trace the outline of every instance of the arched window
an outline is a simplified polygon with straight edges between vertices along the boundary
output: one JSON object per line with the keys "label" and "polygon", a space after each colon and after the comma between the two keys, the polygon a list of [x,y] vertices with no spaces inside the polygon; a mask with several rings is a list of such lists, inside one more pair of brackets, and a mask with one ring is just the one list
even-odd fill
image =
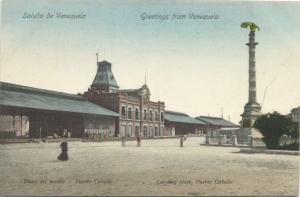
{"label": "arched window", "polygon": [[122,125],[122,129],[121,132],[120,137],[125,137],[126,135],[126,125]]}
{"label": "arched window", "polygon": [[140,134],[139,132],[141,132],[139,130],[139,126],[137,124],[135,127],[135,135],[136,137],[141,135]]}
{"label": "arched window", "polygon": [[149,137],[148,135],[149,138],[153,137],[154,133],[153,135],[153,127],[151,125],[149,128]]}
{"label": "arched window", "polygon": [[153,135],[158,136],[159,136],[158,127],[156,125],[155,130],[155,134]]}
{"label": "arched window", "polygon": [[144,126],[143,129],[143,137],[146,138],[147,136],[147,126]]}
{"label": "arched window", "polygon": [[128,109],[128,119],[132,119],[132,111],[130,106]]}
{"label": "arched window", "polygon": [[126,116],[126,111],[125,106],[122,106],[121,110],[121,114],[122,116]]}
{"label": "arched window", "polygon": [[150,109],[149,116],[149,120],[152,121],[153,119],[153,114],[151,110]]}
{"label": "arched window", "polygon": [[130,124],[128,127],[127,137],[133,137],[132,126]]}
{"label": "arched window", "polygon": [[164,126],[161,126],[160,131],[160,136],[164,136]]}
{"label": "arched window", "polygon": [[135,112],[135,119],[138,120],[139,120],[139,111],[136,107]]}
{"label": "arched window", "polygon": [[144,120],[147,120],[147,111],[148,110],[144,109]]}

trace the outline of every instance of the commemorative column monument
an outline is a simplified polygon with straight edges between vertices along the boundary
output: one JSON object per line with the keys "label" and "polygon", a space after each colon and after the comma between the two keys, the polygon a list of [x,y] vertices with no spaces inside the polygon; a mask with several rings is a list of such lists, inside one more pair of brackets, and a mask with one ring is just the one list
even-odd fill
{"label": "commemorative column monument", "polygon": [[255,23],[251,22],[245,22],[241,24],[242,29],[243,28],[248,28],[248,26],[250,30],[249,37],[249,42],[245,44],[248,45],[249,51],[249,90],[248,101],[245,105],[243,114],[241,114],[242,118],[242,127],[245,128],[252,128],[253,125],[257,117],[261,115],[261,107],[256,98],[256,78],[255,51],[255,47],[259,43],[255,42],[255,34],[256,30],[260,31],[260,29]]}

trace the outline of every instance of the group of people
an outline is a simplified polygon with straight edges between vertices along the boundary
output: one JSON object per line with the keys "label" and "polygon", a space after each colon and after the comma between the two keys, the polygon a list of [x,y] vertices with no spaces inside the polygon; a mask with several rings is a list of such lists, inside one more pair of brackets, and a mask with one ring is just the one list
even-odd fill
{"label": "group of people", "polygon": [[[57,159],[63,161],[67,161],[68,159],[68,143],[65,141],[60,144],[61,152],[61,154],[59,155]],[[187,139],[187,137],[183,135],[180,138],[180,147],[183,147],[184,141],[188,140]],[[137,147],[140,147],[141,145],[141,137],[139,136],[137,136]],[[126,137],[124,137],[126,136],[122,137],[122,146],[125,146],[126,144]]]}
{"label": "group of people", "polygon": [[[180,147],[183,147],[184,141],[188,140],[186,139],[188,138],[184,135],[183,135],[181,136],[180,137]],[[136,140],[137,138],[137,147],[140,147],[141,145],[141,137],[139,136],[137,136]],[[126,144],[126,137],[124,136],[121,138],[122,142],[122,146],[125,146]]]}
{"label": "group of people", "polygon": [[[139,136],[137,136],[136,140],[137,138],[137,147],[140,147],[141,145],[141,137]],[[126,137],[124,136],[120,139],[122,139],[122,146],[125,146],[126,144]]]}

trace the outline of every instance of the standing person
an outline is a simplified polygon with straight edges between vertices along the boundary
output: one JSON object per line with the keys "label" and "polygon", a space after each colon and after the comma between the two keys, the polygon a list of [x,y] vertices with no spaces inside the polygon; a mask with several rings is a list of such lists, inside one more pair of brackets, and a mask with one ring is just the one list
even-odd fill
{"label": "standing person", "polygon": [[65,129],[63,129],[63,138],[66,138],[67,136],[67,130]]}
{"label": "standing person", "polygon": [[181,136],[180,139],[180,147],[183,147],[184,137],[185,136]]}
{"label": "standing person", "polygon": [[187,139],[187,135],[182,136],[184,137],[184,141],[188,140]]}
{"label": "standing person", "polygon": [[68,146],[67,142],[62,142],[60,145],[62,151],[60,155],[58,157],[59,160],[63,161],[67,161],[68,159],[68,152],[67,154],[68,150]]}
{"label": "standing person", "polygon": [[141,145],[141,138],[139,134],[137,137],[137,147],[140,147]]}

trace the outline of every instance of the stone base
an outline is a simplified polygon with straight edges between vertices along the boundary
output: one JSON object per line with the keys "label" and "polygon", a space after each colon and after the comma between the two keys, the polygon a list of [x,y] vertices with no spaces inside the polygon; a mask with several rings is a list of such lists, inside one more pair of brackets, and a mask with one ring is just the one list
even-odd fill
{"label": "stone base", "polygon": [[253,138],[260,138],[260,140],[263,136],[262,135],[257,129],[253,128],[251,130],[251,134]]}
{"label": "stone base", "polygon": [[237,137],[240,138],[245,138],[245,139],[250,135],[254,138],[260,138],[264,137],[262,135],[257,129],[253,128],[242,128],[238,130],[237,133]]}
{"label": "stone base", "polygon": [[244,143],[248,141],[249,139],[249,135],[253,136],[252,137],[252,139],[258,140],[262,138],[263,137],[259,132],[259,131],[253,128],[242,128],[240,129],[236,132],[237,138],[238,143]]}
{"label": "stone base", "polygon": [[248,139],[248,136],[251,135],[251,128],[242,128],[238,130],[236,134],[239,141],[240,138],[241,139]]}
{"label": "stone base", "polygon": [[245,128],[249,128],[253,127],[253,125],[255,121],[261,114],[261,107],[259,103],[253,102],[255,103],[248,103],[250,102],[246,103],[244,107],[244,111],[242,115],[241,113],[242,119],[242,127]]}

